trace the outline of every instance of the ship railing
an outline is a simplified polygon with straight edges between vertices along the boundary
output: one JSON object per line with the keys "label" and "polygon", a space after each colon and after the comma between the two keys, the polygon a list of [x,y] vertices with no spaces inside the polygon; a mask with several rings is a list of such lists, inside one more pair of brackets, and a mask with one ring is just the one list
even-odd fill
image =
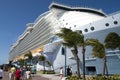
{"label": "ship railing", "polygon": [[114,55],[120,56],[120,50],[115,50],[111,51],[107,51],[106,53],[106,56],[116,56]]}
{"label": "ship railing", "polygon": [[115,12],[107,15],[110,16],[120,13],[120,11]]}

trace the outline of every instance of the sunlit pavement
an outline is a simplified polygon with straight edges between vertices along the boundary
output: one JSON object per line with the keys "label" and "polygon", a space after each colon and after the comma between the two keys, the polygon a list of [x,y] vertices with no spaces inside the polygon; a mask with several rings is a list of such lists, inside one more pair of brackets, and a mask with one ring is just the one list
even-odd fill
{"label": "sunlit pavement", "polygon": [[39,75],[34,75],[34,77],[32,77],[32,80],[51,80],[45,77],[43,77]]}
{"label": "sunlit pavement", "polygon": [[[60,77],[58,75],[54,74],[34,74],[36,75],[32,76],[32,80],[60,80]],[[1,80],[9,80],[8,72],[4,72],[3,75],[3,79]],[[62,80],[65,80],[65,78],[64,76]]]}
{"label": "sunlit pavement", "polygon": [[[47,78],[39,75],[35,74],[33,78],[32,76],[32,80],[51,80]],[[9,80],[9,77],[8,72],[4,72],[3,75],[3,79],[1,80]]]}
{"label": "sunlit pavement", "polygon": [[1,80],[9,80],[8,72],[3,72],[3,79]]}
{"label": "sunlit pavement", "polygon": [[[45,77],[49,79],[50,80],[61,80],[59,75],[57,74],[37,74],[43,77]],[[66,80],[66,77],[63,77],[62,80]]]}

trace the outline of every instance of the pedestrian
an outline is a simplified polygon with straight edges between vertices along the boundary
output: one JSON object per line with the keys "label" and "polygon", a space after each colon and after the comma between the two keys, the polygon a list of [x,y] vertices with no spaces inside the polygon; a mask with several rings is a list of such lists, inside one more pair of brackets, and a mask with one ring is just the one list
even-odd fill
{"label": "pedestrian", "polygon": [[9,80],[11,80],[11,67],[8,68]]}
{"label": "pedestrian", "polygon": [[0,69],[0,80],[2,80],[3,76],[3,71],[1,67]]}
{"label": "pedestrian", "polygon": [[70,67],[70,76],[72,76],[72,67]]}
{"label": "pedestrian", "polygon": [[27,80],[31,80],[31,75],[30,68],[27,68],[26,73],[25,71],[26,79]]}
{"label": "pedestrian", "polygon": [[62,80],[63,76],[63,67],[60,67],[60,80]]}
{"label": "pedestrian", "polygon": [[26,70],[25,67],[22,67],[21,70],[21,80],[25,80],[25,74]]}
{"label": "pedestrian", "polygon": [[70,67],[68,65],[67,70],[67,76],[70,76]]}
{"label": "pedestrian", "polygon": [[34,76],[35,72],[36,74],[36,70],[35,66],[31,68],[31,73],[34,78]]}
{"label": "pedestrian", "polygon": [[14,74],[16,70],[15,66],[12,66],[11,71],[10,69],[11,73],[11,80],[14,80],[15,76],[14,78]]}
{"label": "pedestrian", "polygon": [[20,80],[21,76],[21,72],[20,68],[16,68],[18,69],[15,71],[15,80]]}

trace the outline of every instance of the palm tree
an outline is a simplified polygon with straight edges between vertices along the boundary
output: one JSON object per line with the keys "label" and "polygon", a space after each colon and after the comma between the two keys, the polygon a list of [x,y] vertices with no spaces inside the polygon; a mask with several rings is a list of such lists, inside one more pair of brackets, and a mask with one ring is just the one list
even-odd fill
{"label": "palm tree", "polygon": [[[49,67],[51,66],[54,67],[50,64],[52,63],[48,60],[46,60],[46,57],[42,54],[43,55],[39,56],[39,60],[43,62],[44,72],[42,73],[45,73],[45,64],[46,62]],[[53,69],[53,71],[54,71],[54,70]]]}
{"label": "palm tree", "polygon": [[45,75],[45,65],[46,57],[44,55],[40,55],[42,56],[39,56],[39,60],[43,62],[44,71],[43,72]]}
{"label": "palm tree", "polygon": [[86,41],[87,45],[89,45],[93,47],[92,52],[93,57],[95,57],[102,58],[104,62],[103,67],[103,75],[105,75],[105,70],[107,75],[108,75],[107,64],[106,65],[106,60],[105,47],[103,44],[96,39],[97,40],[93,39],[90,39]]}
{"label": "palm tree", "polygon": [[86,48],[85,50],[86,44],[86,40],[84,40],[84,36],[81,31],[77,30],[79,31],[75,31],[81,36],[81,42],[80,40],[79,47],[83,48],[82,49],[82,57],[83,65],[82,63],[83,69],[83,80],[85,80],[85,52]]}
{"label": "palm tree", "polygon": [[81,36],[78,32],[70,30],[70,29],[65,28],[61,28],[61,32],[56,34],[58,36],[64,40],[62,43],[64,46],[71,48],[73,48],[73,50],[71,50],[76,61],[77,65],[77,74],[80,79],[80,75],[79,62],[78,51],[78,47],[80,44],[80,42],[81,44],[83,40],[83,36]]}
{"label": "palm tree", "polygon": [[117,48],[120,48],[120,37],[117,33],[113,32],[110,32],[106,37],[104,41],[106,49],[107,48],[108,49],[112,49],[113,50]]}
{"label": "palm tree", "polygon": [[27,59],[31,62],[30,63],[31,66],[32,62],[33,57],[31,52],[29,51],[28,53],[23,56],[28,58]]}
{"label": "palm tree", "polygon": [[[102,58],[104,60],[103,75],[105,74],[105,70],[107,75],[108,75],[107,65],[106,63],[106,59],[105,48],[106,46],[102,44],[102,43],[95,39],[88,39],[84,40],[84,36],[80,33],[77,32],[79,31],[73,31],[69,29],[65,28],[62,28],[60,33],[55,34],[61,38],[63,38],[64,42],[62,42],[62,44],[68,47],[72,47],[75,49],[73,50],[72,51],[72,52],[75,58],[77,65],[78,76],[80,77],[79,66],[79,61],[78,52],[78,48],[77,48],[78,46],[82,47],[83,61],[83,79],[85,79],[85,46],[89,45],[93,46],[92,53],[93,56],[95,57]],[[112,48],[113,50],[115,46],[116,46],[119,48],[120,48],[120,37],[119,36],[119,40],[118,37],[116,37],[112,38],[115,39],[117,38],[116,42],[119,42],[115,44],[114,45]],[[112,41],[114,42],[116,40]],[[109,45],[110,47],[111,45],[111,44]],[[106,42],[108,41],[107,39]],[[107,45],[108,47],[108,44],[106,44]],[[118,46],[117,44],[119,44]]]}
{"label": "palm tree", "polygon": [[[120,36],[118,34],[114,32],[111,32],[105,37],[104,43],[105,43],[105,47],[106,49],[111,49],[111,50],[117,49],[117,48],[120,50]],[[105,57],[106,58],[106,57]],[[105,59],[106,60],[106,59]]]}
{"label": "palm tree", "polygon": [[120,48],[120,37],[117,33],[113,32],[110,32],[106,37],[104,41],[105,45],[104,45],[97,40],[92,40],[94,39],[88,40],[91,41],[87,43],[92,46],[93,46],[92,54],[94,57],[103,58],[104,62],[103,73],[104,76],[105,74],[105,70],[107,75],[108,75],[108,71],[106,61],[107,61],[105,52],[105,48],[108,49],[112,49],[113,50],[117,48]]}
{"label": "palm tree", "polygon": [[49,65],[47,66],[52,66],[49,60],[46,60],[46,63]]}
{"label": "palm tree", "polygon": [[19,59],[21,60],[18,60],[20,66],[22,67],[27,65],[25,60],[23,59]]}

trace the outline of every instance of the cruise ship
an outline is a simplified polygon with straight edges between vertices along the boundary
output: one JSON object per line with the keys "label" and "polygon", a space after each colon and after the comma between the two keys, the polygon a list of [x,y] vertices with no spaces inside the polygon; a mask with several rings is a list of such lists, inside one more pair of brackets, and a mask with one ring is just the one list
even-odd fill
{"label": "cruise ship", "polygon": [[[51,3],[49,7],[49,11],[47,11],[39,16],[33,23],[30,23],[26,24],[27,27],[23,33],[19,36],[17,40],[11,47],[9,55],[9,61],[13,61],[14,62],[20,59],[24,59],[24,55],[30,51],[32,52],[32,54],[34,57],[39,56],[42,54],[44,54],[46,58],[50,61],[53,67],[52,68],[57,72],[58,72],[60,67],[71,66],[74,74],[75,71],[76,73],[76,63],[73,56],[70,48],[64,47],[61,43],[62,39],[58,38],[55,34],[59,32],[61,28],[65,27],[70,29],[74,31],[76,30],[80,30],[84,34],[85,38],[90,38],[97,39],[101,42],[103,43],[105,38],[107,34],[111,32],[116,32],[119,36],[120,34],[120,13],[119,11],[111,14],[106,14],[101,10],[91,8],[79,7],[73,7],[55,3]],[[98,58],[93,58],[91,54],[91,47],[86,47],[85,58],[85,64],[86,74],[102,74],[103,66],[103,60]],[[120,74],[120,52],[119,50],[116,50],[112,51],[106,51],[107,60],[108,72],[110,74]],[[82,71],[82,57],[81,48],[77,49],[79,50],[78,52],[80,60],[80,71]],[[37,70],[41,70],[41,66],[40,62],[33,64],[37,66]],[[63,53],[63,49],[65,49],[65,53]]]}

